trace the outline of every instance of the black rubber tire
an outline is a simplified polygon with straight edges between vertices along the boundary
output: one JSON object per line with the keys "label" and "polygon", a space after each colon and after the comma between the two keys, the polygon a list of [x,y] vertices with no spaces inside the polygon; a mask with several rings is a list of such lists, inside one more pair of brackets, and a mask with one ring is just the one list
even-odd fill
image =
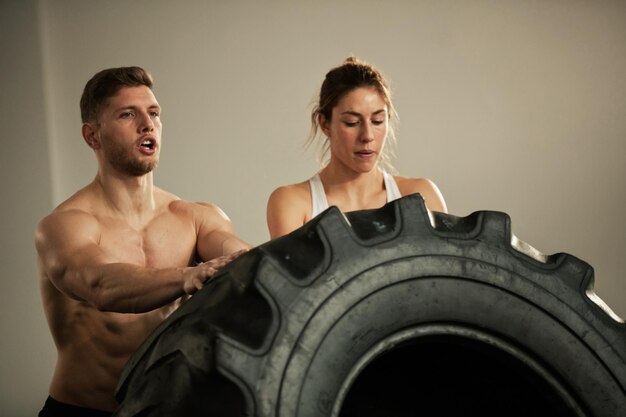
{"label": "black rubber tire", "polygon": [[[593,269],[586,263],[565,253],[545,257],[512,236],[509,217],[505,213],[482,211],[463,218],[427,211],[419,194],[397,200],[380,209],[343,214],[333,207],[287,236],[266,243],[239,258],[168,318],[131,358],[120,380],[116,397],[121,404],[114,416],[127,417],[176,415],[286,417],[374,415],[414,416],[437,411],[437,415],[548,415],[614,417],[626,414],[626,326],[592,301]],[[387,396],[394,400],[366,405],[364,399]],[[400,411],[395,396],[409,397]],[[366,374],[391,372],[367,379]]]}

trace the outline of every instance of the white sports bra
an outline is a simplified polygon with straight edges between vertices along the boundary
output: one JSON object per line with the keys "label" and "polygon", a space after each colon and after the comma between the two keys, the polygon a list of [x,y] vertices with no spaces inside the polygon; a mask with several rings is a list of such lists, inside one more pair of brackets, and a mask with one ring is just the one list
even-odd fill
{"label": "white sports bra", "polygon": [[[319,172],[309,179],[309,182],[311,191],[312,203],[312,213],[311,218],[316,216],[329,207],[323,185],[319,176]],[[382,171],[383,175],[385,188],[387,196],[387,202],[389,202],[401,198],[402,196],[392,175],[388,174],[386,171]]]}

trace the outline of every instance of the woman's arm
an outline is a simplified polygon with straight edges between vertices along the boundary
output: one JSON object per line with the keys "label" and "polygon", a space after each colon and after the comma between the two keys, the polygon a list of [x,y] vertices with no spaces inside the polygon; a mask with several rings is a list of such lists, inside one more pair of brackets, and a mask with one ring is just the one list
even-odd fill
{"label": "woman's arm", "polygon": [[447,213],[447,207],[442,194],[436,184],[430,180],[425,178],[417,178],[395,177],[400,193],[404,196],[416,193],[420,193],[424,200],[428,209],[439,212]]}
{"label": "woman's arm", "polygon": [[280,187],[273,191],[268,200],[267,209],[267,223],[271,239],[285,235],[300,227],[309,220],[311,211],[311,201],[309,184],[307,182],[298,184]]}

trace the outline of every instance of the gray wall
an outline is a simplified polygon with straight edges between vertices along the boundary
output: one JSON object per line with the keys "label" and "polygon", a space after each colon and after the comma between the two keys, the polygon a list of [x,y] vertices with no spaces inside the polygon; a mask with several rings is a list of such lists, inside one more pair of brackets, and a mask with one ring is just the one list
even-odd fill
{"label": "gray wall", "polygon": [[34,415],[44,399],[56,355],[40,306],[32,234],[38,219],[95,176],[96,160],[81,139],[78,100],[86,79],[104,67],[140,64],[155,75],[157,96],[164,110],[164,148],[155,183],[186,199],[215,202],[229,214],[240,236],[256,245],[268,240],[264,210],[268,194],[278,185],[304,180],[316,170],[315,154],[301,149],[308,132],[310,106],[325,72],[353,53],[380,67],[390,77],[400,118],[397,169],[406,176],[428,176],[439,185],[453,214],[466,215],[482,208],[510,213],[515,233],[545,253],[570,252],[596,267],[596,291],[619,314],[626,317],[626,216],[626,10],[626,1],[314,1],[164,1],[0,0],[0,50],[2,74],[0,104],[2,207],[2,241],[0,403],[3,415]]}
{"label": "gray wall", "polygon": [[56,354],[41,308],[33,242],[33,231],[39,219],[52,209],[53,200],[50,179],[51,173],[43,77],[44,73],[41,51],[39,18],[36,1],[0,1],[0,160],[0,177],[3,200],[0,206],[0,272],[0,413],[4,416],[33,416],[43,400],[52,374]]}

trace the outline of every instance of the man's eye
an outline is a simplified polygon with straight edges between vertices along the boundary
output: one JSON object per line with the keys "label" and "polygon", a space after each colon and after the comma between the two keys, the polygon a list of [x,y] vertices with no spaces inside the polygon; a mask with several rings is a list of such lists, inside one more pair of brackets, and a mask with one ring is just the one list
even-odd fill
{"label": "man's eye", "polygon": [[153,117],[159,117],[159,113],[155,111],[151,112],[150,111],[150,115]]}
{"label": "man's eye", "polygon": [[131,112],[124,112],[120,114],[120,117],[123,118],[131,118],[135,115]]}

